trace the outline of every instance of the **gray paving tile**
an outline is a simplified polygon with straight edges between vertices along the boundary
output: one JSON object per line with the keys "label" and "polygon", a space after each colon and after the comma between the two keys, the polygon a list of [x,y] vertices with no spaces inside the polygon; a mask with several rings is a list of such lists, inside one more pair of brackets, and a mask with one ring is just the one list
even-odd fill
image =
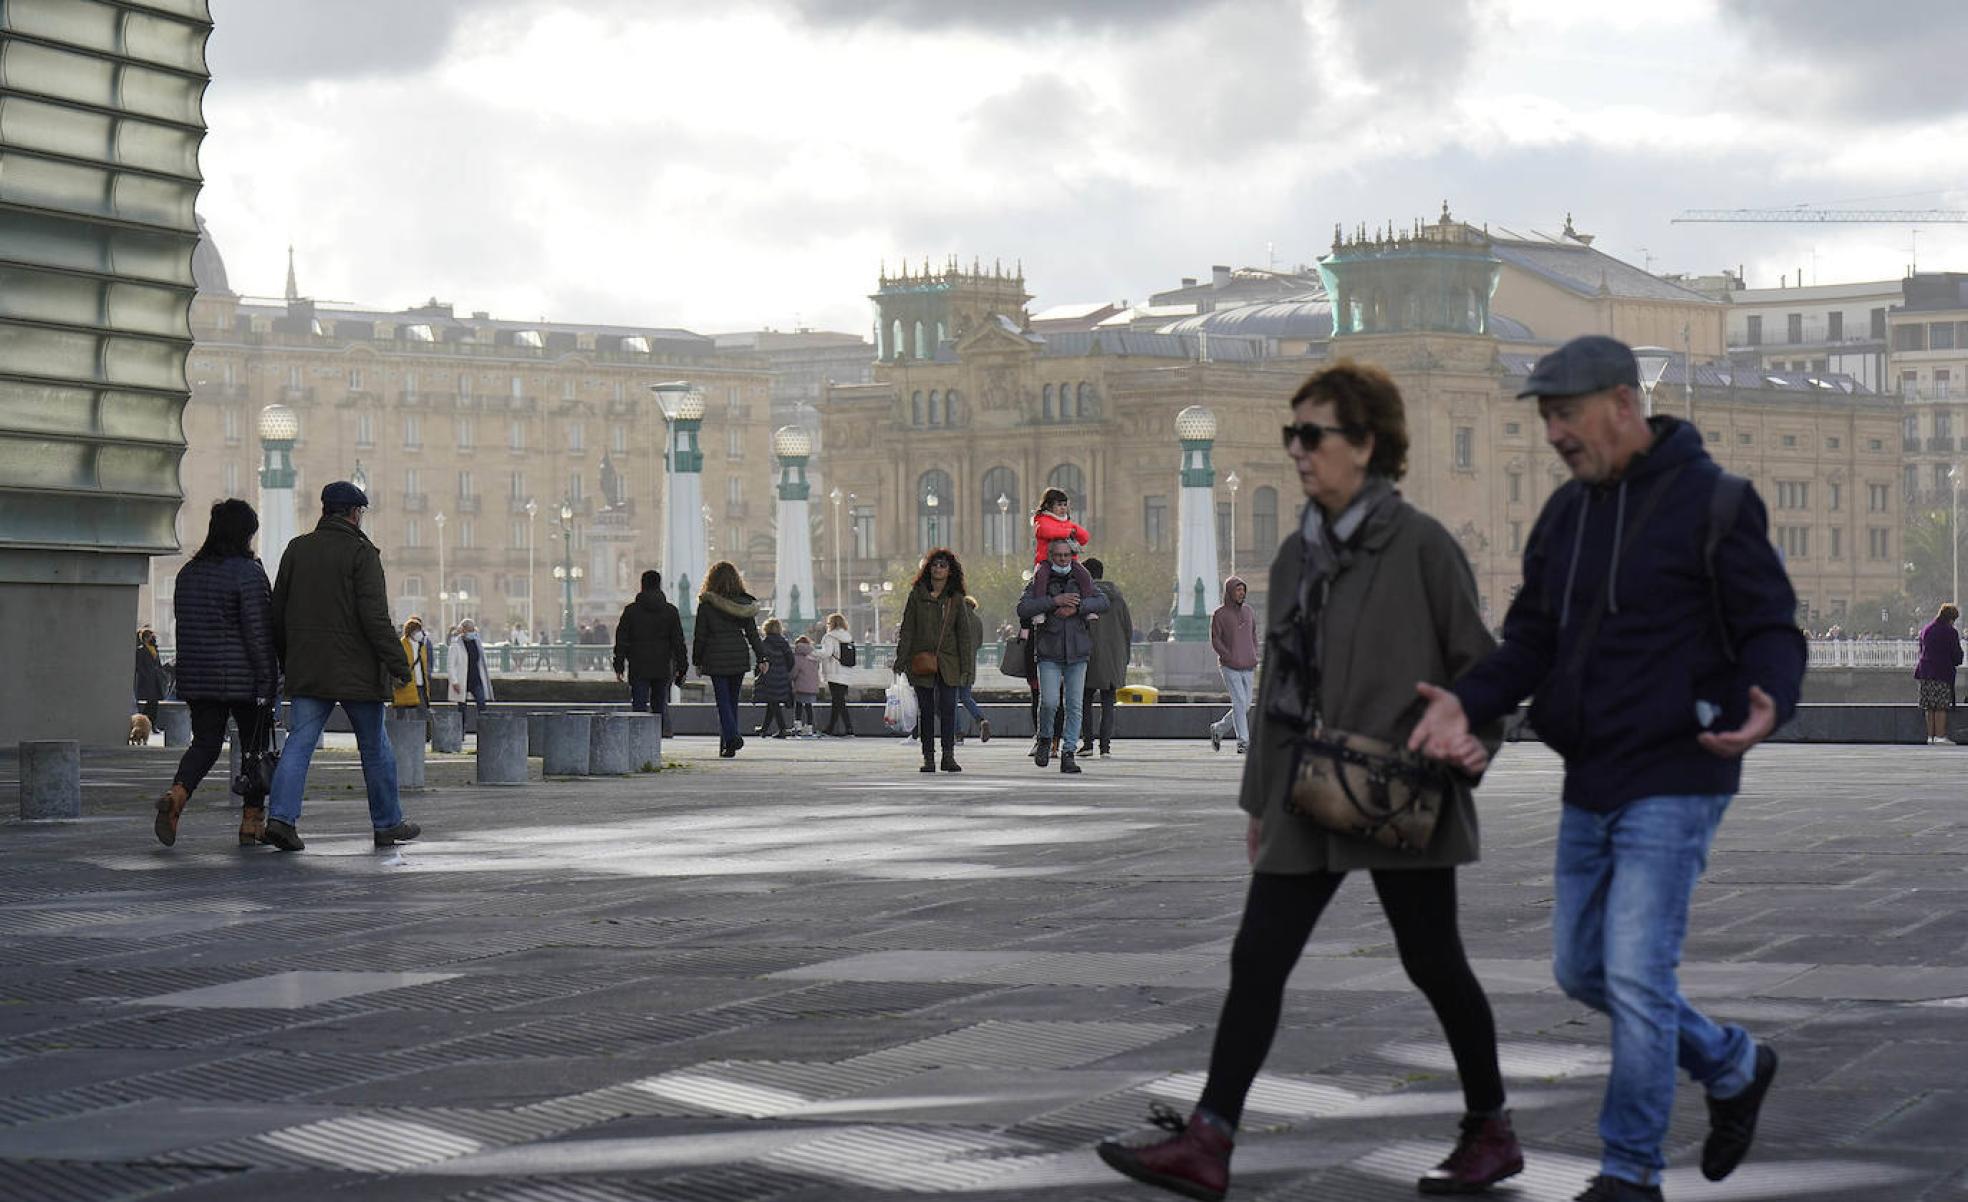
{"label": "gray paving tile", "polygon": [[133,1004],[177,1008],[275,1008],[298,1009],[347,998],[452,979],[458,974],[432,973],[319,972],[298,971],[134,999]]}

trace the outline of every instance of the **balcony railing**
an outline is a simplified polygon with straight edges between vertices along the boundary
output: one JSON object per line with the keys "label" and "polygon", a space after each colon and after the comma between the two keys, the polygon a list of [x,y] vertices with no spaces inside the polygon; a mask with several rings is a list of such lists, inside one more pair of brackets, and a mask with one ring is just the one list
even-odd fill
{"label": "balcony railing", "polygon": [[1937,435],[1928,437],[1925,444],[1925,450],[1930,453],[1949,453],[1955,450],[1956,440],[1952,436],[1944,435]]}
{"label": "balcony railing", "polygon": [[508,514],[513,515],[525,515],[528,497],[510,496],[508,500]]}
{"label": "balcony railing", "polygon": [[405,492],[402,497],[404,512],[417,513],[425,511],[428,504],[428,497],[426,493],[420,492]]}
{"label": "balcony railing", "polygon": [[314,388],[305,387],[285,386],[279,390],[280,402],[292,406],[304,406],[313,404],[315,396]]}
{"label": "balcony railing", "polygon": [[730,518],[746,518],[749,513],[749,502],[742,500],[726,500],[724,509],[725,515]]}
{"label": "balcony railing", "polygon": [[463,514],[475,514],[479,512],[481,507],[481,497],[476,494],[458,496],[455,500],[457,511]]}
{"label": "balcony railing", "polygon": [[1918,436],[1903,437],[1903,451],[1910,453],[1918,452],[1921,448],[1921,441]]}

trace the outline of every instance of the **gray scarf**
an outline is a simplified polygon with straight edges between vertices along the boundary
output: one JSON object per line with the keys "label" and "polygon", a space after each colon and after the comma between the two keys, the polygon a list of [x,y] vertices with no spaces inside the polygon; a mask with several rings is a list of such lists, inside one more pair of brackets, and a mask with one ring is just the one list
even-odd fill
{"label": "gray scarf", "polygon": [[1350,559],[1350,543],[1380,508],[1398,494],[1392,481],[1381,475],[1369,475],[1360,490],[1342,513],[1329,523],[1322,508],[1315,502],[1307,502],[1302,514],[1300,533],[1304,551],[1304,566],[1300,587],[1300,607],[1309,617],[1322,606],[1325,588],[1336,571]]}
{"label": "gray scarf", "polygon": [[1302,512],[1301,527],[1304,561],[1296,603],[1281,623],[1274,625],[1269,635],[1277,654],[1266,656],[1267,672],[1275,671],[1284,686],[1269,692],[1270,714],[1305,732],[1318,725],[1317,698],[1323,653],[1320,617],[1333,577],[1352,559],[1351,545],[1364,528],[1400,496],[1392,481],[1383,476],[1369,475],[1360,491],[1339,516],[1329,522],[1319,504],[1309,501]]}

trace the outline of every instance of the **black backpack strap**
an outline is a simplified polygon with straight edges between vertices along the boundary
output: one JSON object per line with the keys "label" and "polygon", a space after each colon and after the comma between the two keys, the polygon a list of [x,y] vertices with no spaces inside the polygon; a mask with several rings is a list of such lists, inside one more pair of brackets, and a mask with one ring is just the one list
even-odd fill
{"label": "black backpack strap", "polygon": [[1702,561],[1709,587],[1713,612],[1725,656],[1731,664],[1737,663],[1738,657],[1727,623],[1717,568],[1717,561],[1720,545],[1735,527],[1743,500],[1749,490],[1749,482],[1746,478],[1723,471],[1719,474],[1711,494],[1707,526],[1704,538]]}
{"label": "black backpack strap", "polygon": [[[1603,617],[1610,607],[1612,596],[1612,585],[1618,569],[1618,561],[1611,565],[1608,582],[1602,590],[1599,601],[1585,618],[1568,667],[1570,674],[1577,675],[1582,672]],[[1685,462],[1668,469],[1651,489],[1621,536],[1620,553],[1622,557],[1635,539],[1643,532],[1659,504],[1670,490],[1685,466]]]}

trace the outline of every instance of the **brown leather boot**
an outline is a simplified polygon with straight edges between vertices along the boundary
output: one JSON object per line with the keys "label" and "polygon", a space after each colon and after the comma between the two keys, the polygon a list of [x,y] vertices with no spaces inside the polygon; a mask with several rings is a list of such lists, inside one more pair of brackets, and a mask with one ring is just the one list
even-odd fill
{"label": "brown leather boot", "polygon": [[266,810],[264,806],[247,805],[242,808],[240,825],[238,833],[238,845],[243,846],[256,846],[260,843],[265,830]]}
{"label": "brown leather boot", "polygon": [[168,847],[175,844],[180,818],[188,802],[189,792],[182,784],[174,782],[156,801],[157,816],[154,821],[154,832],[160,843]]}
{"label": "brown leather boot", "polygon": [[1464,1194],[1481,1192],[1497,1182],[1521,1172],[1524,1166],[1522,1154],[1507,1111],[1493,1117],[1482,1118],[1467,1114],[1461,1122],[1461,1133],[1455,1148],[1441,1164],[1425,1173],[1417,1182],[1418,1191],[1427,1194]]}
{"label": "brown leather boot", "polygon": [[1192,1114],[1186,1122],[1172,1109],[1159,1102],[1150,1104],[1153,1123],[1171,1135],[1155,1142],[1135,1146],[1108,1139],[1097,1146],[1097,1153],[1106,1164],[1127,1177],[1205,1202],[1221,1202],[1229,1185],[1229,1165],[1234,1139],[1200,1114]]}

